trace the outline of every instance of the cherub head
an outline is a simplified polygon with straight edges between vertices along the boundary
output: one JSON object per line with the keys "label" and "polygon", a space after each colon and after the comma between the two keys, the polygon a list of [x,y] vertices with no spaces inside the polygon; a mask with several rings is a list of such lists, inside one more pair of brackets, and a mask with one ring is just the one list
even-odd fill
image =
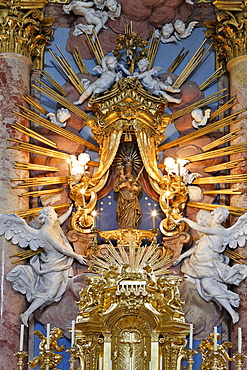
{"label": "cherub head", "polygon": [[179,19],[177,19],[174,24],[174,27],[176,31],[180,34],[183,34],[184,33],[186,29],[185,25],[183,21]]}
{"label": "cherub head", "polygon": [[54,207],[49,206],[44,208],[39,211],[39,220],[43,223],[49,222],[49,220],[51,221],[55,221],[57,218],[57,214],[53,208]]}
{"label": "cherub head", "polygon": [[115,0],[106,0],[106,6],[111,12],[115,12],[116,11],[118,6],[118,2]]}
{"label": "cherub head", "polygon": [[143,72],[147,70],[149,65],[149,60],[147,58],[144,58],[140,59],[138,63],[138,67],[140,72]]}
{"label": "cherub head", "polygon": [[203,111],[201,109],[197,108],[195,108],[191,113],[192,118],[198,123],[200,123],[203,119],[204,118]]}
{"label": "cherub head", "polygon": [[229,212],[227,207],[218,207],[212,211],[211,214],[214,219],[217,223],[220,223],[224,222],[227,218],[229,214]]}
{"label": "cherub head", "polygon": [[172,34],[174,30],[173,24],[172,23],[169,23],[165,24],[162,28],[162,36],[166,39],[168,39]]}
{"label": "cherub head", "polygon": [[106,56],[105,63],[107,67],[110,71],[114,71],[117,67],[118,63],[117,58],[113,56],[108,56],[107,58]]}
{"label": "cherub head", "polygon": [[62,123],[63,123],[71,117],[70,111],[66,108],[62,108],[58,109],[56,114],[57,116],[58,121]]}

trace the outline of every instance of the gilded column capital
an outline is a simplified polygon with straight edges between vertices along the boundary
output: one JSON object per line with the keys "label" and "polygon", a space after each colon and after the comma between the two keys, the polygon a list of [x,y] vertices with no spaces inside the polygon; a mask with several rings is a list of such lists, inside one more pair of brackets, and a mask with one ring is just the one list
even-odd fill
{"label": "gilded column capital", "polygon": [[34,64],[34,69],[42,69],[43,65],[43,58],[45,46],[49,44],[49,40],[53,34],[51,27],[56,20],[53,18],[45,18],[44,13],[40,10],[49,2],[45,0],[38,0],[34,1],[30,0],[25,1],[23,0],[0,0],[0,52],[17,53],[29,58]]}
{"label": "gilded column capital", "polygon": [[216,19],[214,20],[209,20],[204,23],[207,28],[206,32],[206,36],[211,40],[216,52],[216,56],[219,66],[224,66],[231,60],[237,57],[242,56],[247,54],[247,44],[246,40],[247,26],[247,0],[236,1],[222,0],[217,0],[212,3],[217,8]]}

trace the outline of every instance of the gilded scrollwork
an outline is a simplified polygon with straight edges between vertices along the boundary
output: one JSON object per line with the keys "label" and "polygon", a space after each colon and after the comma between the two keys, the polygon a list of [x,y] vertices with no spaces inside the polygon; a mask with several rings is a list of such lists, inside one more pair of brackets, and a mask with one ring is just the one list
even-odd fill
{"label": "gilded scrollwork", "polygon": [[215,1],[214,4],[219,11],[216,15],[216,20],[210,20],[205,22],[205,26],[207,27],[206,36],[211,40],[215,50],[219,65],[224,66],[231,60],[236,57],[246,55],[247,51],[246,34],[247,30],[246,1],[230,2],[226,0],[222,1]]}

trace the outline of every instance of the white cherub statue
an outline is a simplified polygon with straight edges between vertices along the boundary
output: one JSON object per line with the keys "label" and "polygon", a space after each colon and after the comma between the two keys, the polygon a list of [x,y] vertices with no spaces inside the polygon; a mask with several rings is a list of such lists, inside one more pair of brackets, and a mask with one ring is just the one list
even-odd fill
{"label": "white cherub statue", "polygon": [[197,21],[193,21],[189,23],[187,29],[185,25],[185,24],[182,20],[178,19],[177,19],[174,24],[175,32],[174,34],[178,41],[179,41],[188,37],[192,32],[195,26],[198,22]]}
{"label": "white cherub statue", "polygon": [[215,301],[226,309],[232,318],[234,324],[239,320],[239,314],[232,308],[239,306],[240,300],[238,294],[229,290],[228,285],[238,285],[247,277],[247,266],[243,264],[235,264],[231,266],[228,265],[229,260],[223,253],[227,246],[233,249],[239,246],[244,248],[247,237],[247,213],[241,216],[235,224],[229,228],[225,228],[222,224],[227,218],[229,214],[227,207],[217,207],[214,211],[210,212],[202,210],[198,212],[197,219],[197,223],[185,218],[175,221],[176,223],[185,222],[193,229],[199,232],[200,236],[198,240],[189,250],[184,253],[175,261],[174,266],[185,259],[181,270],[187,279],[195,284],[200,296],[207,301]]}
{"label": "white cherub statue", "polygon": [[161,95],[166,98],[168,102],[179,104],[182,100],[174,97],[173,97],[165,92],[168,91],[174,93],[179,93],[181,89],[176,89],[172,87],[172,81],[170,77],[167,78],[165,82],[162,81],[158,78],[154,76],[157,73],[163,68],[157,66],[149,70],[149,61],[147,58],[143,58],[138,61],[138,66],[139,72],[135,72],[132,76],[127,76],[130,78],[136,77],[140,80],[143,86],[146,90],[150,90],[153,95],[157,96]]}
{"label": "white cherub statue", "polygon": [[[118,66],[118,62],[115,56],[107,56],[103,58],[102,59],[102,68],[101,66],[97,66],[93,69],[98,71],[97,72],[101,73],[101,75],[95,82],[91,82],[87,85],[86,89],[81,95],[79,99],[72,104],[78,105],[82,104],[85,100],[91,96],[95,96],[96,94],[100,94],[104,92],[111,87],[118,78],[118,73],[117,75],[116,69]],[[82,82],[85,84],[85,78]]]}
{"label": "white cherub statue", "polygon": [[46,117],[50,119],[51,122],[63,128],[65,128],[67,123],[67,121],[71,116],[70,111],[66,108],[61,108],[57,110],[56,114],[51,112],[47,113],[46,116]]}
{"label": "white cherub statue", "polygon": [[203,113],[202,109],[198,108],[195,108],[191,113],[192,119],[193,117],[192,123],[193,127],[198,129],[200,125],[201,126],[205,126],[207,123],[211,113],[211,109],[206,109],[204,113]]}
{"label": "white cherub statue", "polygon": [[107,12],[98,10],[96,10],[93,8],[95,4],[93,1],[88,1],[72,0],[69,4],[63,5],[64,12],[68,14],[72,11],[76,15],[84,16],[87,23],[87,25],[80,24],[76,25],[73,35],[78,36],[84,32],[88,32],[89,34],[93,34],[93,27],[95,30],[96,34],[98,34],[100,30],[104,27],[106,22],[107,22],[108,18]]}
{"label": "white cherub statue", "polygon": [[[177,40],[175,36],[173,35],[174,29],[174,27],[172,23],[166,23],[162,28],[160,32],[161,32],[161,36],[160,40],[162,43],[177,42]],[[160,37],[159,36],[159,31],[157,30],[156,29],[155,34],[156,38]]]}
{"label": "white cherub statue", "polygon": [[22,248],[29,248],[36,253],[40,247],[40,252],[32,256],[28,264],[16,266],[6,275],[6,279],[12,283],[14,290],[26,295],[26,298],[31,304],[25,312],[20,315],[21,319],[24,325],[28,326],[28,320],[31,314],[37,309],[48,305],[61,299],[66,287],[69,278],[72,274],[71,266],[75,257],[80,264],[87,264],[83,256],[74,252],[71,246],[67,240],[60,226],[60,221],[63,222],[65,218],[59,220],[56,213],[52,207],[46,207],[40,210],[39,215],[32,224],[35,228],[28,225],[25,220],[15,214],[0,214],[0,235],[4,235],[6,239],[10,241],[14,244],[18,244]]}

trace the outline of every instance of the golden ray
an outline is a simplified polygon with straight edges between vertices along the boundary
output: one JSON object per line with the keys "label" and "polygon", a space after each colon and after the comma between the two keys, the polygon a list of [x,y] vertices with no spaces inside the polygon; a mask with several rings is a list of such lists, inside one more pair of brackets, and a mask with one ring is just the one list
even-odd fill
{"label": "golden ray", "polygon": [[205,126],[200,129],[188,134],[184,136],[162,145],[159,148],[160,151],[173,147],[180,144],[184,144],[184,143],[200,137],[231,124],[232,122],[236,123],[240,121],[246,117],[235,118],[239,115],[247,110],[247,109],[243,109],[243,110],[237,112],[229,116],[217,121]]}
{"label": "golden ray", "polygon": [[218,116],[226,111],[231,109],[237,102],[238,101],[233,101],[237,98],[235,96],[230,99],[224,104],[215,111],[210,114],[209,122],[210,122],[216,118]]}
{"label": "golden ray", "polygon": [[64,184],[73,181],[73,180],[74,179],[69,176],[54,177],[52,176],[50,177],[41,177],[35,178],[37,177],[29,178],[23,178],[11,179],[11,181],[20,181],[22,182],[18,185],[13,187],[13,189],[18,189],[28,187],[34,187],[47,185]]}
{"label": "golden ray", "polygon": [[51,76],[47,71],[43,70],[42,69],[42,74],[50,84],[54,86],[56,90],[57,90],[64,96],[68,96],[68,92]]}
{"label": "golden ray", "polygon": [[223,89],[218,91],[217,92],[212,94],[207,97],[200,100],[178,111],[171,114],[170,117],[174,120],[188,113],[192,112],[195,108],[199,108],[209,104],[213,102],[228,96],[229,95],[217,95],[219,94],[222,92],[223,92],[227,89]]}
{"label": "golden ray", "polygon": [[82,110],[53,90],[47,85],[41,81],[37,81],[40,82],[44,87],[45,85],[45,88],[40,86],[34,85],[32,85],[34,88],[43,93],[49,97],[62,105],[67,108],[72,112],[87,121],[91,120],[93,118],[88,115]]}
{"label": "golden ray", "polygon": [[14,128],[18,131],[43,143],[54,148],[57,148],[57,144],[51,140],[48,139],[42,135],[41,135],[27,127],[16,121],[12,126]]}
{"label": "golden ray", "polygon": [[91,149],[95,151],[99,151],[99,148],[93,144],[85,140],[80,136],[78,136],[63,128],[57,125],[49,120],[30,110],[24,107],[18,105],[16,105],[22,109],[22,113],[21,113],[17,111],[12,111],[18,115],[30,120],[64,137],[74,142],[76,142]]}
{"label": "golden ray", "polygon": [[72,68],[62,52],[60,48],[59,48],[57,44],[56,46],[60,53],[61,53],[62,57],[57,55],[50,49],[49,50],[49,51],[66,76],[67,78],[70,82],[81,95],[84,91],[85,90],[80,80]]}
{"label": "golden ray", "polygon": [[247,182],[247,174],[237,174],[235,175],[226,175],[220,176],[214,177],[216,176],[210,177],[203,177],[195,179],[192,183],[193,184],[207,184],[226,183],[230,183]]}
{"label": "golden ray", "polygon": [[15,165],[14,169],[31,170],[48,171],[53,171],[57,172],[58,170],[58,168],[56,167],[41,165],[30,163],[19,162],[15,162]]}
{"label": "golden ray", "polygon": [[183,47],[177,56],[171,64],[167,70],[167,72],[173,73],[176,69],[181,63],[187,55],[189,52],[189,50],[184,53],[183,52],[185,48]]}
{"label": "golden ray", "polygon": [[222,66],[215,71],[201,84],[200,84],[199,88],[202,92],[204,90],[210,85],[217,79],[221,77],[226,71],[225,71]]}
{"label": "golden ray", "polygon": [[231,161],[208,167],[207,166],[204,170],[204,172],[216,172],[222,170],[230,169],[243,166],[246,164],[242,163],[246,159],[238,159],[240,160]]}
{"label": "golden ray", "polygon": [[218,149],[212,151],[194,155],[193,156],[189,156],[183,159],[189,160],[191,162],[201,161],[204,160],[218,157],[223,156],[235,154],[247,151],[247,142],[243,143],[234,145]]}
{"label": "golden ray", "polygon": [[29,152],[42,155],[57,158],[64,159],[66,160],[70,158],[69,154],[45,148],[31,144],[19,141],[20,140],[10,139],[10,138],[6,140],[8,140],[20,144],[18,145],[13,146],[9,146],[6,148],[16,150]]}
{"label": "golden ray", "polygon": [[29,94],[23,94],[25,95],[20,95],[20,97],[30,105],[34,107],[37,110],[44,115],[47,115],[45,114],[49,113],[45,108],[34,99]]}
{"label": "golden ray", "polygon": [[242,133],[237,133],[242,129],[240,128],[237,129],[223,136],[216,140],[215,140],[208,144],[202,147],[203,152],[210,150],[231,140],[233,140],[243,135]]}
{"label": "golden ray", "polygon": [[81,54],[77,46],[77,44],[74,49],[71,45],[70,48],[71,52],[74,59],[79,69],[82,74],[88,74],[88,72],[86,66],[84,62]]}
{"label": "golden ray", "polygon": [[51,189],[36,191],[27,192],[20,195],[21,197],[28,196],[36,197],[45,195],[50,194],[56,194],[61,192],[65,189],[63,188],[60,188],[56,189]]}
{"label": "golden ray", "polygon": [[207,40],[208,39],[204,39],[203,41],[183,70],[180,74],[176,80],[173,84],[173,87],[176,88],[180,88],[181,86],[198,65],[201,61],[208,51],[210,49],[211,45],[205,50],[205,48],[204,47]]}
{"label": "golden ray", "polygon": [[[31,216],[37,216],[42,209],[46,207],[38,207],[40,208],[35,208],[29,209],[25,211],[18,211],[8,212],[8,214],[13,213],[17,214],[19,217],[23,218]],[[68,208],[71,206],[71,203],[67,203],[65,204],[57,205],[53,206],[54,210],[58,210]]]}
{"label": "golden ray", "polygon": [[150,62],[149,65],[148,69],[150,70],[152,68],[154,60],[156,56],[160,42],[161,36],[161,31],[158,39],[155,38],[155,28],[152,33],[151,41],[150,41],[147,58],[148,58],[149,62]]}
{"label": "golden ray", "polygon": [[209,195],[210,194],[217,195],[215,194],[231,195],[239,195],[243,193],[243,192],[236,189],[221,189],[219,190],[211,190],[203,191],[203,194]]}
{"label": "golden ray", "polygon": [[227,207],[229,211],[232,215],[239,216],[247,212],[247,208],[241,207],[228,206],[224,205],[214,204],[201,203],[197,202],[188,202],[187,205],[189,207],[203,209],[211,211],[219,207]]}

